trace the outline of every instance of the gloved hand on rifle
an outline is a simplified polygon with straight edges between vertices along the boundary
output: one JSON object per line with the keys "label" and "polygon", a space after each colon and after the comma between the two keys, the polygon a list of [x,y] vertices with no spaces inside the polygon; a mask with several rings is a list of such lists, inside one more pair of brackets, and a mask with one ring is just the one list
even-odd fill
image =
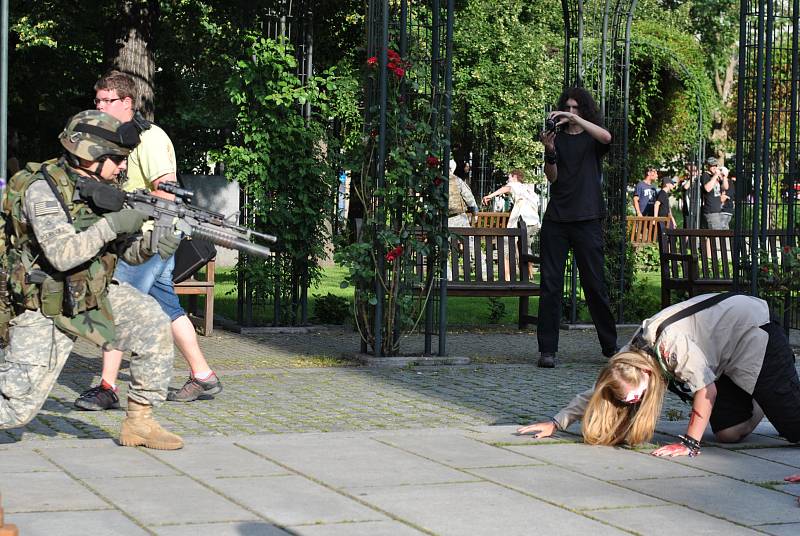
{"label": "gloved hand on rifle", "polygon": [[161,236],[158,241],[156,249],[161,258],[165,260],[174,254],[178,247],[181,241],[181,239],[173,234],[169,233]]}
{"label": "gloved hand on rifle", "polygon": [[112,231],[118,235],[123,234],[132,234],[138,232],[141,228],[146,218],[143,214],[133,209],[126,208],[119,211],[108,213],[103,216],[108,223]]}

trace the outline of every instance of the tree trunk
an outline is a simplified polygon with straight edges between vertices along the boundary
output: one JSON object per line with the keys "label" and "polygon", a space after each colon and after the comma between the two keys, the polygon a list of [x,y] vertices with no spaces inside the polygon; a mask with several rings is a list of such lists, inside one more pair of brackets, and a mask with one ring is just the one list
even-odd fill
{"label": "tree trunk", "polygon": [[131,76],[136,84],[137,97],[136,108],[149,120],[154,120],[154,77],[155,65],[153,49],[154,29],[160,13],[158,0],[117,0],[118,17],[112,23],[109,30],[105,53],[106,64]]}
{"label": "tree trunk", "polygon": [[726,114],[725,110],[729,109],[733,104],[733,97],[734,81],[738,65],[738,46],[734,46],[731,51],[724,73],[715,72],[715,87],[720,98],[721,106],[722,109],[714,114],[713,121],[713,129],[711,138],[716,148],[716,156],[722,166],[724,165],[726,149],[728,144],[730,128],[729,121],[730,114]]}

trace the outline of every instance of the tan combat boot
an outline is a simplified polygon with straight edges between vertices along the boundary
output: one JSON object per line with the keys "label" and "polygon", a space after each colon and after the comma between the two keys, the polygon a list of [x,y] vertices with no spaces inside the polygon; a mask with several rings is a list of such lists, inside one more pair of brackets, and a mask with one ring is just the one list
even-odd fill
{"label": "tan combat boot", "polygon": [[119,441],[124,446],[144,446],[148,448],[163,450],[176,450],[183,447],[183,442],[180,437],[163,429],[159,423],[152,416],[152,406],[138,403],[128,398],[127,416],[123,421]]}

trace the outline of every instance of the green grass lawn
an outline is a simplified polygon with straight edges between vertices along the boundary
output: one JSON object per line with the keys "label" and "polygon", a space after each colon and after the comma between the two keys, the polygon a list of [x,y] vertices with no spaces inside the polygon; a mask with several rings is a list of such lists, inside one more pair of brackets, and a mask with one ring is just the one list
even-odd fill
{"label": "green grass lawn", "polygon": [[[449,326],[485,326],[490,325],[490,298],[449,297],[447,302],[448,322]],[[216,274],[215,299],[215,313],[232,320],[237,319],[237,296],[235,290],[235,275],[232,268],[218,268]],[[340,285],[347,273],[346,268],[335,266],[325,268],[319,284],[309,290],[309,316],[313,315],[316,296],[324,296],[329,293],[348,299],[352,304],[353,288],[342,289]],[[504,312],[497,325],[512,326],[517,324],[518,316],[518,298],[499,298],[496,303]],[[637,282],[641,282],[642,287],[637,287],[637,291],[644,292],[652,298],[660,297],[660,281],[658,272],[642,272],[637,275]],[[259,324],[268,325],[272,320],[272,308],[270,304],[254,312]],[[530,313],[535,315],[538,308],[538,297],[531,297],[529,307]],[[591,321],[585,307],[579,310],[579,321]],[[182,295],[181,299],[184,304],[186,297]]]}

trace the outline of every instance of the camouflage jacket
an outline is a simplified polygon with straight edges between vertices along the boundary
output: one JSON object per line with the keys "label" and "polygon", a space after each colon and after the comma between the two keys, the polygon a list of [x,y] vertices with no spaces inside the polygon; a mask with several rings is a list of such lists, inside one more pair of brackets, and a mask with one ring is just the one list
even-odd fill
{"label": "camouflage jacket", "polygon": [[141,263],[150,256],[140,236],[121,245],[107,221],[74,195],[76,172],[64,164],[50,161],[40,164],[30,164],[9,181],[3,200],[3,213],[9,224],[6,229],[13,237],[8,245],[7,257],[12,300],[17,310],[26,309],[40,310],[45,316],[52,317],[58,327],[69,334],[86,338],[102,346],[114,345],[116,336],[110,307],[107,297],[107,287],[111,282],[118,252],[130,263]]}

